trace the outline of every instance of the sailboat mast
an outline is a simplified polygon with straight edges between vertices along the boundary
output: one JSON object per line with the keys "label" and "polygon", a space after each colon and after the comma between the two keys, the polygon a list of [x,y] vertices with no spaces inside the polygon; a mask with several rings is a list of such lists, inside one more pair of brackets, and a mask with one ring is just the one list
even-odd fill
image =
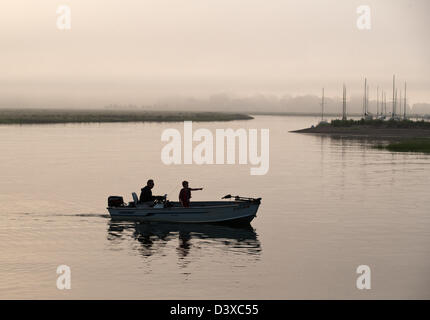
{"label": "sailboat mast", "polygon": [[387,113],[387,103],[386,96],[386,92],[384,92],[384,114],[386,117]]}
{"label": "sailboat mast", "polygon": [[379,114],[379,86],[377,86],[377,98],[376,107],[377,111],[376,113],[378,117]]}
{"label": "sailboat mast", "polygon": [[402,91],[403,90],[399,89],[399,117],[401,117],[402,113]]}
{"label": "sailboat mast", "polygon": [[367,92],[366,99],[366,115],[369,114],[369,83],[367,86],[366,94]]}
{"label": "sailboat mast", "polygon": [[393,98],[392,102],[393,100],[392,105],[392,117],[396,116],[395,115],[395,75],[393,75]]}
{"label": "sailboat mast", "polygon": [[324,87],[322,90],[322,100],[321,104],[322,108],[322,112],[321,117],[322,115],[321,121],[325,120],[324,119]]}
{"label": "sailboat mast", "polygon": [[406,99],[407,85],[405,81],[404,96],[404,119],[406,119],[406,101],[407,101]]}
{"label": "sailboat mast", "polygon": [[384,97],[383,100],[384,98],[384,114],[386,117],[386,93],[385,92],[383,93]]}
{"label": "sailboat mast", "polygon": [[363,117],[367,116],[366,115],[366,100],[367,92],[366,94],[367,88],[367,78],[365,78],[364,89],[363,104]]}
{"label": "sailboat mast", "polygon": [[397,111],[398,94],[398,89],[396,87],[395,92],[395,96],[394,111],[394,115],[396,115]]}
{"label": "sailboat mast", "polygon": [[342,120],[347,120],[346,113],[346,87],[344,83],[343,88],[343,113]]}
{"label": "sailboat mast", "polygon": [[382,91],[381,96],[381,115],[384,115],[385,111],[384,110],[384,105],[385,93],[386,92]]}

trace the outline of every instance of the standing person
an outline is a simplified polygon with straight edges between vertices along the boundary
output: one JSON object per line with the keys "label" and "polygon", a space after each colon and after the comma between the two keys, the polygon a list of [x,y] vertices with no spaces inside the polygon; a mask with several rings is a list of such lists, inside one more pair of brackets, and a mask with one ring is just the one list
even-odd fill
{"label": "standing person", "polygon": [[179,194],[179,200],[183,207],[189,207],[190,205],[191,191],[196,191],[203,190],[203,188],[189,188],[189,186],[188,181],[183,181],[182,184],[183,188],[181,190]]}
{"label": "standing person", "polygon": [[162,199],[165,197],[159,196],[153,196],[152,193],[152,189],[154,186],[154,182],[151,178],[147,181],[147,185],[143,188],[142,187],[139,201],[141,203],[152,203],[153,201]]}

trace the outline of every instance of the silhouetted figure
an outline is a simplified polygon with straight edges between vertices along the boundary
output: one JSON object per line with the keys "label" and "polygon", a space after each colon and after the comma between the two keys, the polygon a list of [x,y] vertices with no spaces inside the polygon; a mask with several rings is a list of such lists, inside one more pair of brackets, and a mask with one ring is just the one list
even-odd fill
{"label": "silhouetted figure", "polygon": [[180,192],[179,195],[179,200],[183,207],[189,207],[190,205],[191,191],[196,191],[203,190],[203,188],[189,188],[188,181],[183,181],[182,183],[183,187]]}
{"label": "silhouetted figure", "polygon": [[141,203],[151,203],[156,200],[161,200],[165,198],[162,196],[153,196],[152,193],[152,189],[154,186],[154,181],[151,179],[147,181],[147,185],[143,188],[142,187],[139,201]]}

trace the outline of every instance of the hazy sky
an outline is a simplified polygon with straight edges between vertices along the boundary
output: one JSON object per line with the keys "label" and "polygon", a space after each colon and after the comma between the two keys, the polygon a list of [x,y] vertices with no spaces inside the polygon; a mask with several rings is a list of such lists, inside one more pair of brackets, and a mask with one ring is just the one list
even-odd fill
{"label": "hazy sky", "polygon": [[[341,95],[342,81],[346,82],[350,94],[361,93],[364,76],[369,78],[371,88],[376,90],[377,84],[390,90],[392,73],[396,73],[400,81],[408,80],[410,102],[430,102],[430,0],[378,0],[364,1],[342,0],[96,0],[1,0],[0,6],[0,106],[54,106],[61,107],[74,106],[89,107],[117,103],[147,104],[172,95],[193,96],[202,97],[221,92],[248,95],[260,93],[275,94],[319,94],[321,87],[325,87],[328,95]],[[356,26],[357,16],[356,10],[359,5],[370,5],[372,12],[372,29],[368,31],[359,30]],[[57,30],[57,7],[65,3],[71,7],[71,31]]]}

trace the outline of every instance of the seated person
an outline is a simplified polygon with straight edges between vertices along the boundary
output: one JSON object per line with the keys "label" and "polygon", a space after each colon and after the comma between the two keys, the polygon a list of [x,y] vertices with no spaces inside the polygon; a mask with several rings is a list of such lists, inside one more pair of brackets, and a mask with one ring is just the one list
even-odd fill
{"label": "seated person", "polygon": [[143,188],[142,187],[141,192],[139,200],[140,203],[145,204],[143,203],[150,204],[154,204],[152,203],[156,200],[162,200],[165,198],[162,196],[153,196],[152,194],[152,190],[151,190],[154,186],[154,181],[151,179],[147,181],[147,185]]}
{"label": "seated person", "polygon": [[183,181],[182,183],[183,187],[180,192],[179,195],[179,200],[183,207],[189,207],[190,205],[191,191],[194,191],[203,190],[203,188],[189,188],[188,182],[187,181]]}

